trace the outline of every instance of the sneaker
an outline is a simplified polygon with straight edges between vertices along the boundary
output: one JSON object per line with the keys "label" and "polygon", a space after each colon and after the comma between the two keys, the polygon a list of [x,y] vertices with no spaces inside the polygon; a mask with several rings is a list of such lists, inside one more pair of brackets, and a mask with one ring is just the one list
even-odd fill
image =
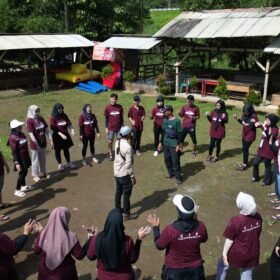
{"label": "sneaker", "polygon": [[109,154],[109,161],[113,161],[113,157],[112,154]]}
{"label": "sneaker", "polygon": [[20,190],[22,192],[26,192],[34,190],[34,187],[30,186],[25,185],[27,186],[22,186]]}
{"label": "sneaker", "polygon": [[176,186],[178,186],[182,184],[182,180],[177,179],[176,182]]}
{"label": "sneaker", "polygon": [[127,214],[123,213],[122,216],[123,214],[123,220],[126,220],[124,221],[132,219],[137,219],[139,215],[136,213],[131,214]]}
{"label": "sneaker", "polygon": [[19,190],[16,190],[14,193],[14,195],[20,197],[24,197],[26,194],[23,192]]}
{"label": "sneaker", "polygon": [[267,186],[269,184],[267,184],[263,181],[261,181],[260,184],[260,186]]}
{"label": "sneaker", "polygon": [[86,160],[82,160],[82,165],[84,166],[88,165],[87,164]]}
{"label": "sneaker", "polygon": [[41,177],[41,179],[50,179],[51,177],[51,175],[49,174],[43,174]]}
{"label": "sneaker", "polygon": [[169,180],[174,178],[174,175],[168,175],[164,178],[168,180]]}
{"label": "sneaker", "polygon": [[68,164],[67,162],[67,167],[69,167],[71,169],[75,169],[76,167],[76,165],[71,162],[69,162]]}
{"label": "sneaker", "polygon": [[153,155],[155,156],[153,157],[157,157],[159,154],[158,150],[157,152],[156,150]]}
{"label": "sneaker", "polygon": [[99,163],[99,161],[96,157],[92,157],[92,161],[95,163]]}
{"label": "sneaker", "polygon": [[209,155],[206,160],[209,161],[210,161],[214,158],[213,157]]}
{"label": "sneaker", "polygon": [[136,155],[138,156],[142,155],[141,154],[139,150],[136,150]]}
{"label": "sneaker", "polygon": [[34,180],[37,184],[40,180],[40,177],[36,176],[34,176],[33,178],[33,182]]}
{"label": "sneaker", "polygon": [[254,177],[253,176],[250,180],[252,181],[250,182],[258,182],[260,180]]}
{"label": "sneaker", "polygon": [[247,169],[247,165],[245,164],[239,164],[236,166],[236,170],[245,171]]}
{"label": "sneaker", "polygon": [[58,165],[58,170],[60,171],[64,171],[65,170],[65,166],[61,164]]}

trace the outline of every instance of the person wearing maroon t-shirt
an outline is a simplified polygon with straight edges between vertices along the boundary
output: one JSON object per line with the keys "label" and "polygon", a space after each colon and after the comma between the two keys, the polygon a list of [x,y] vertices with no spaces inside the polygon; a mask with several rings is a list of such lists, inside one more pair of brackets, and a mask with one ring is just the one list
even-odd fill
{"label": "person wearing maroon t-shirt", "polygon": [[[68,127],[71,131],[72,136],[74,136],[74,130],[71,122],[68,117],[64,112],[64,108],[62,104],[56,103],[53,109],[50,119],[50,126],[53,133],[52,136],[53,140],[53,144],[55,152],[55,156],[58,163],[58,170],[63,170],[67,167],[72,169],[77,167],[70,161],[70,156],[69,149],[73,144],[71,137],[68,131]],[[66,166],[62,165],[61,156],[61,150],[63,150],[64,154],[67,164]]]}
{"label": "person wearing maroon t-shirt", "polygon": [[179,116],[183,118],[182,127],[182,131],[181,135],[182,137],[181,142],[183,147],[184,140],[188,133],[189,133],[193,144],[192,151],[192,156],[195,157],[196,155],[196,147],[197,143],[196,134],[196,120],[200,118],[200,112],[199,107],[194,104],[194,96],[192,95],[188,95],[187,99],[188,103],[187,105],[184,105],[179,113],[178,112]]}
{"label": "person wearing maroon t-shirt", "polygon": [[280,238],[279,238],[275,246],[271,255],[270,262],[270,268],[271,276],[271,280],[279,280],[280,278]]}
{"label": "person wearing maroon t-shirt", "polygon": [[[228,121],[228,115],[226,111],[226,107],[224,101],[222,100],[218,100],[215,105],[216,106],[215,110],[213,110],[209,115],[209,112],[206,112],[206,116],[208,120],[211,124],[210,129],[210,137],[209,156],[207,157],[207,161],[217,162],[220,158],[219,157],[221,148],[221,144],[223,137],[224,139],[226,134],[225,131],[225,125]],[[213,150],[216,145],[216,157],[212,157]]]}
{"label": "person wearing maroon t-shirt", "polygon": [[162,128],[162,124],[165,116],[164,115],[164,97],[162,96],[158,96],[156,100],[157,104],[157,106],[152,109],[150,117],[151,120],[154,120],[153,132],[154,134],[154,156],[157,157],[159,153],[160,149],[159,150],[159,145],[161,141],[160,137],[162,137],[163,132]]}
{"label": "person wearing maroon t-shirt", "polygon": [[263,180],[260,184],[261,186],[270,185],[272,181],[271,162],[274,157],[273,150],[270,148],[269,141],[272,136],[273,143],[277,139],[279,130],[277,126],[278,118],[275,114],[270,114],[265,116],[264,124],[258,122],[254,126],[259,127],[262,129],[262,136],[260,144],[258,150],[257,154],[253,161],[253,177],[251,178],[251,182],[256,182],[260,180],[259,173],[259,165],[263,160],[265,167],[265,172]]}
{"label": "person wearing maroon t-shirt", "polygon": [[82,152],[82,156],[83,158],[82,163],[84,166],[87,164],[86,159],[86,152],[88,144],[88,141],[90,144],[90,149],[92,160],[93,162],[98,163],[99,163],[98,159],[94,156],[95,152],[95,146],[94,148],[95,140],[95,136],[96,134],[99,139],[100,137],[100,133],[96,116],[92,112],[92,108],[90,104],[84,104],[82,113],[79,118],[79,123],[78,123],[80,130],[80,140],[82,141],[83,145]]}
{"label": "person wearing maroon t-shirt", "polygon": [[87,255],[90,260],[93,261],[97,259],[97,275],[98,279],[107,280],[130,280],[135,279],[134,273],[131,265],[137,261],[139,257],[142,239],[150,233],[152,227],[141,227],[138,231],[137,241],[134,243],[132,238],[126,235],[124,231],[123,218],[120,209],[114,208],[116,209],[111,210],[106,220],[103,231],[96,235],[91,239]]}
{"label": "person wearing maroon t-shirt", "polygon": [[27,129],[29,134],[30,140],[31,155],[32,167],[32,174],[34,182],[39,182],[40,180],[39,173],[39,169],[42,174],[42,178],[49,178],[46,172],[46,145],[47,147],[46,134],[49,138],[53,147],[51,135],[48,130],[48,126],[46,122],[42,116],[40,116],[40,108],[36,105],[31,105],[28,110],[27,117]]}
{"label": "person wearing maroon t-shirt", "polygon": [[115,135],[118,139],[120,129],[123,125],[123,107],[119,104],[117,104],[118,96],[117,94],[113,93],[110,97],[110,104],[106,106],[104,111],[105,121],[106,132],[108,140],[109,158],[110,161],[113,161],[112,146]]}
{"label": "person wearing maroon t-shirt", "polygon": [[256,130],[255,123],[258,122],[258,118],[255,112],[254,107],[252,104],[248,103],[243,106],[243,110],[242,119],[238,118],[237,113],[232,116],[241,124],[243,128],[242,133],[242,145],[243,159],[243,163],[236,166],[237,171],[238,170],[245,170],[248,168],[249,150],[250,147],[255,140],[256,138]]}
{"label": "person wearing maroon t-shirt", "polygon": [[143,129],[143,122],[146,116],[144,107],[140,105],[140,101],[141,101],[139,96],[134,96],[134,105],[129,109],[128,116],[132,126],[132,134],[133,132],[132,144],[131,144],[134,152],[138,157],[141,153],[140,152],[140,147],[141,137]]}
{"label": "person wearing maroon t-shirt", "polygon": [[30,219],[24,226],[23,230],[23,234],[19,236],[14,240],[12,240],[6,235],[2,233],[0,233],[0,276],[1,280],[17,280],[19,279],[17,273],[15,265],[15,261],[13,257],[14,256],[20,251],[21,251],[23,247],[28,239],[28,237],[32,231],[35,224],[35,220]]}
{"label": "person wearing maroon t-shirt", "polygon": [[22,126],[24,123],[17,120],[12,120],[10,123],[11,133],[8,140],[8,144],[10,147],[12,152],[14,167],[15,171],[19,171],[19,176],[17,182],[16,189],[13,195],[20,197],[25,197],[25,192],[33,190],[33,186],[27,186],[25,181],[28,171],[28,169],[31,165],[31,161],[29,153],[27,140],[26,137],[22,131]]}
{"label": "person wearing maroon t-shirt", "polygon": [[223,250],[222,257],[218,262],[216,280],[225,280],[228,272],[228,268],[236,268],[240,269],[241,275],[241,279],[248,280],[252,280],[252,272],[254,268],[258,266],[260,253],[260,236],[262,229],[262,217],[257,212],[257,207],[254,199],[251,195],[241,192],[237,195],[236,204],[240,210],[240,214],[231,218],[223,234],[226,239]]}
{"label": "person wearing maroon t-shirt", "polygon": [[161,278],[165,280],[171,279],[182,280],[188,279],[197,280],[205,280],[204,272],[203,261],[200,251],[200,244],[206,242],[208,238],[208,234],[205,225],[197,219],[197,213],[198,207],[190,196],[184,196],[179,194],[174,196],[173,203],[177,208],[178,215],[178,219],[174,222],[166,227],[160,235],[160,228],[159,230],[160,219],[155,215],[149,215],[147,220],[153,227],[155,247],[159,250],[165,250],[165,259]]}
{"label": "person wearing maroon t-shirt", "polygon": [[[11,203],[3,203],[2,196],[2,190],[4,185],[5,169],[7,174],[10,172],[10,169],[4,157],[4,156],[0,150],[0,208],[1,210],[9,207],[14,205]],[[0,221],[3,221],[9,219],[8,215],[0,214]]]}
{"label": "person wearing maroon t-shirt", "polygon": [[71,216],[70,211],[65,207],[57,207],[50,214],[47,225],[43,228],[39,222],[33,227],[39,234],[35,240],[32,248],[35,254],[40,254],[40,260],[38,272],[38,280],[54,279],[65,280],[78,280],[78,276],[75,264],[75,261],[72,256],[79,260],[83,259],[86,255],[90,241],[93,233],[88,234],[89,239],[86,241],[83,247],[81,247],[76,234],[69,230],[69,223]]}

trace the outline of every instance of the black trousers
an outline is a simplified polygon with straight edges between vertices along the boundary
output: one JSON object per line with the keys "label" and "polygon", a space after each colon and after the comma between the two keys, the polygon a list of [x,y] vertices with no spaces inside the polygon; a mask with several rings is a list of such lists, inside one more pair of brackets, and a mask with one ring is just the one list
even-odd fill
{"label": "black trousers", "polygon": [[115,208],[117,208],[122,209],[121,204],[121,198],[123,194],[123,213],[126,214],[130,215],[130,197],[132,193],[132,187],[133,187],[130,175],[126,175],[128,176],[120,177],[115,177],[116,183],[115,203]]}
{"label": "black trousers", "polygon": [[209,154],[211,156],[213,152],[215,145],[216,147],[216,157],[219,157],[221,149],[221,145],[222,139],[213,138],[211,137],[210,139]]}
{"label": "black trousers", "polygon": [[21,165],[21,171],[19,172],[19,176],[17,181],[16,190],[20,190],[22,186],[26,186],[26,181],[25,181],[28,171],[28,169]]}
{"label": "black trousers", "polygon": [[85,157],[86,155],[87,148],[88,146],[88,142],[90,145],[90,149],[91,155],[94,155],[95,153],[95,146],[94,148],[95,141],[95,137],[89,137],[83,136],[82,141],[83,145],[82,152],[82,156]]}
{"label": "black trousers", "polygon": [[254,142],[249,142],[244,140],[243,138],[242,140],[242,144],[243,160],[243,164],[244,164],[248,165],[249,155],[249,149],[251,145]]}
{"label": "black trousers", "polygon": [[137,130],[133,129],[132,132],[133,133],[132,144],[133,151],[135,152],[135,151],[140,149],[140,145],[141,141],[142,131]]}
{"label": "black trousers", "polygon": [[196,131],[195,128],[183,128],[181,134],[181,143],[184,143],[185,137],[186,139],[187,134],[189,134],[193,144],[196,145],[197,143],[196,135]]}
{"label": "black trousers", "polygon": [[163,266],[161,278],[164,280],[205,280],[204,269],[204,267],[202,266],[195,268],[177,268],[179,269],[170,268]]}
{"label": "black trousers", "polygon": [[181,174],[180,159],[180,152],[176,152],[176,148],[174,147],[164,145],[164,159],[166,167],[168,171],[170,177],[174,177],[174,175],[177,180],[182,180]]}
{"label": "black trousers", "polygon": [[269,185],[272,183],[272,176],[271,165],[271,161],[270,159],[266,159],[262,157],[259,155],[258,155],[254,158],[253,163],[253,177],[257,180],[259,180],[260,179],[259,174],[259,165],[263,160],[265,167],[265,171],[263,180],[264,184]]}
{"label": "black trousers", "polygon": [[156,151],[158,150],[158,146],[160,142],[160,138],[162,137],[162,132],[163,134],[162,128],[161,126],[157,126],[155,124],[153,129],[154,135],[154,150]]}
{"label": "black trousers", "polygon": [[[61,164],[61,149],[55,149],[55,156],[58,163]],[[67,162],[70,162],[70,155],[69,150],[68,148],[64,148],[63,150],[65,158]]]}

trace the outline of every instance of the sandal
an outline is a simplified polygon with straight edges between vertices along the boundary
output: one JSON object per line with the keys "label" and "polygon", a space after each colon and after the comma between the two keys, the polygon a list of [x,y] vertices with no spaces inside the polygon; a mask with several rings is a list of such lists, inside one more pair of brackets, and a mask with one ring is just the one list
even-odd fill
{"label": "sandal", "polygon": [[10,218],[6,215],[2,214],[0,214],[0,221],[4,221],[9,219]]}
{"label": "sandal", "polygon": [[280,206],[275,206],[277,207],[272,207],[273,210],[280,210]]}
{"label": "sandal", "polygon": [[269,201],[273,204],[277,204],[280,203],[280,200],[278,199],[273,199]]}
{"label": "sandal", "polygon": [[239,164],[236,166],[236,170],[238,170],[243,171],[247,169],[247,165],[243,164]]}
{"label": "sandal", "polygon": [[4,204],[0,205],[0,210],[2,210],[13,206],[13,203],[2,203]]}
{"label": "sandal", "polygon": [[280,214],[276,214],[278,215],[272,215],[272,219],[276,220],[280,220]]}
{"label": "sandal", "polygon": [[278,195],[274,192],[269,193],[266,195],[269,197],[273,197]]}
{"label": "sandal", "polygon": [[33,178],[33,182],[34,180],[37,184],[40,180],[40,178],[36,176],[34,177]]}
{"label": "sandal", "polygon": [[213,157],[209,155],[206,160],[209,161],[210,161],[214,158]]}

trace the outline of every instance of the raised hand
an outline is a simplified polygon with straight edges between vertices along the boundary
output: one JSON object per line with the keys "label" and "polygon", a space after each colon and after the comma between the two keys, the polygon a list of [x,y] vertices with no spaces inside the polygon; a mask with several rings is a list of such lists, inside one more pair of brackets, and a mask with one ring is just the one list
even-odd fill
{"label": "raised hand", "polygon": [[43,226],[38,222],[36,222],[33,226],[33,230],[39,233],[43,230]]}
{"label": "raised hand", "polygon": [[152,227],[155,227],[160,225],[160,221],[159,217],[156,216],[156,214],[150,215],[152,214],[149,214],[147,219],[148,223],[150,223]]}
{"label": "raised hand", "polygon": [[149,226],[145,226],[147,227],[141,227],[138,231],[138,238],[141,240],[145,237],[151,232],[151,227]]}
{"label": "raised hand", "polygon": [[29,220],[24,226],[23,234],[28,235],[32,232],[33,228],[33,227],[36,222],[35,220],[29,219]]}

